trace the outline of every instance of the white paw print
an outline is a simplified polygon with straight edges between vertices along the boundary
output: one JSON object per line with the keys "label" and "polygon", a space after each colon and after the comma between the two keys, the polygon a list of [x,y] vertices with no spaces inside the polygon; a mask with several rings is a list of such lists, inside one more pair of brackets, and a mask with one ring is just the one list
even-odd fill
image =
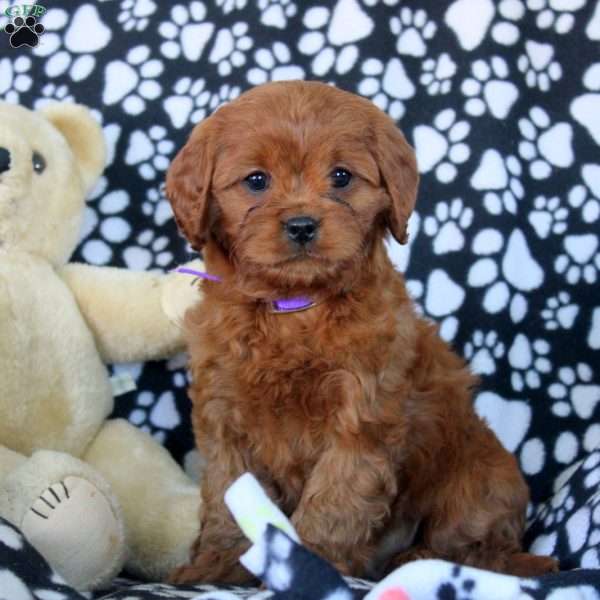
{"label": "white paw print", "polygon": [[517,64],[519,71],[525,74],[525,80],[528,87],[537,87],[543,92],[549,91],[552,82],[558,81],[562,76],[562,68],[558,62],[554,60],[554,47],[549,44],[543,44],[529,40],[525,44],[525,54],[521,54],[518,59]]}
{"label": "white paw print", "polygon": [[561,34],[568,33],[573,27],[575,22],[575,18],[572,12],[579,10],[586,4],[586,0],[569,0],[569,2],[565,2],[561,0],[527,0],[527,7],[532,11],[537,12],[536,23],[540,29],[546,29],[553,28],[556,33]]}
{"label": "white paw print", "polygon": [[[127,220],[121,214],[130,204],[130,198],[128,193],[122,189],[117,189],[109,192],[101,197],[97,203],[98,209],[102,216],[98,230],[103,240],[109,245],[119,244],[125,242],[129,237],[131,233],[131,227]],[[107,257],[106,247],[101,246]],[[96,252],[101,248],[97,245]]]}
{"label": "white paw print", "polygon": [[495,229],[488,228],[480,231],[473,239],[472,250],[479,258],[471,265],[466,279],[469,286],[485,290],[482,302],[483,309],[490,314],[497,314],[508,308],[513,323],[520,323],[528,314],[528,302],[525,293],[532,293],[540,287],[544,280],[544,271],[532,255],[525,236],[519,228],[512,231],[505,245],[503,235]]}
{"label": "white paw print", "polygon": [[108,186],[108,179],[103,174],[98,181],[89,195],[85,210],[84,219],[81,235],[81,245],[77,252],[87,263],[95,265],[104,265],[109,263],[113,256],[113,250],[109,244],[116,241],[121,242],[129,236],[130,227],[126,220],[120,215],[130,204],[129,194],[124,189],[118,189],[107,192]]}
{"label": "white paw print", "polygon": [[563,275],[568,283],[572,285],[576,285],[582,280],[589,284],[594,284],[597,280],[600,267],[600,253],[599,248],[600,242],[598,236],[594,234],[584,234],[582,235],[567,235],[563,240],[563,245],[565,253],[559,255],[555,260],[554,267],[556,272]]}
{"label": "white paw print", "polygon": [[264,25],[278,28],[284,30],[287,26],[288,20],[297,14],[297,4],[291,0],[258,0],[258,7],[261,12],[260,22]]}
{"label": "white paw print", "polygon": [[400,60],[392,57],[385,65],[380,59],[371,58],[364,61],[361,67],[363,78],[359,83],[357,89],[358,93],[371,99],[376,106],[385,111],[396,121],[404,115],[405,109],[403,101],[415,95],[415,87],[408,77]]}
{"label": "white paw print", "polygon": [[270,81],[274,81],[304,79],[304,71],[301,66],[289,64],[291,59],[291,54],[289,49],[283,42],[274,42],[271,49],[265,48],[258,49],[254,54],[254,59],[257,66],[250,69],[247,73],[247,81],[253,85],[258,85]]}
{"label": "white paw print", "polygon": [[472,224],[474,212],[470,207],[465,207],[462,199],[456,198],[449,203],[443,201],[437,203],[435,210],[435,215],[426,217],[424,221],[424,232],[429,236],[434,238],[433,243],[434,254],[444,254],[461,250],[464,246],[465,240],[462,230],[467,229]]}
{"label": "white paw print", "polygon": [[561,234],[565,232],[567,228],[567,218],[569,213],[568,209],[562,206],[559,196],[548,198],[544,196],[537,196],[534,201],[534,210],[530,212],[528,219],[537,234],[541,239],[545,239],[551,234]]}
{"label": "white paw print", "polygon": [[552,296],[546,300],[545,307],[541,312],[541,316],[544,321],[544,325],[547,330],[570,329],[579,313],[579,307],[575,304],[571,303],[571,297],[569,293],[563,290],[559,292],[556,296]]}
{"label": "white paw print", "polygon": [[481,59],[474,61],[471,66],[472,77],[466,78],[463,82],[461,88],[462,93],[467,97],[464,107],[466,112],[472,116],[481,116],[488,111],[494,118],[503,119],[507,117],[519,94],[517,87],[507,79],[509,71],[506,61],[498,56],[494,56],[488,61]]}
{"label": "white paw print", "polygon": [[249,50],[253,45],[252,39],[247,35],[248,29],[248,24],[243,22],[237,22],[230,28],[223,28],[218,32],[211,52],[209,56],[209,61],[217,66],[218,71],[221,76],[225,77],[231,74],[234,68],[242,67],[246,62],[245,52]]}
{"label": "white paw print", "polygon": [[123,259],[127,267],[136,271],[154,271],[163,272],[166,268],[171,267],[174,260],[174,255],[168,248],[170,242],[168,236],[156,236],[156,232],[151,229],[146,229],[139,233],[136,238],[134,244],[129,245],[122,253]]}
{"label": "white paw print", "polygon": [[42,98],[38,98],[34,103],[35,110],[38,110],[49,104],[52,104],[56,102],[75,102],[74,96],[70,94],[67,84],[57,85],[53,83],[47,83],[42,89]]}
{"label": "white paw print", "polygon": [[13,61],[9,58],[4,58],[0,59],[0,98],[8,103],[18,104],[20,99],[20,94],[29,91],[32,85],[32,79],[28,72],[30,70],[32,62],[30,58],[26,56],[19,56]]}
{"label": "white paw print", "polygon": [[522,172],[521,162],[512,154],[504,158],[496,149],[488,149],[483,154],[481,162],[471,178],[470,183],[473,188],[480,191],[485,191],[483,202],[485,207],[490,214],[499,215],[505,210],[512,214],[517,214],[518,201],[524,197],[524,189],[520,179]]}
{"label": "white paw print", "polygon": [[552,412],[556,415],[562,417],[569,417],[573,410],[577,416],[583,419],[591,418],[600,399],[600,385],[595,384],[593,379],[594,375],[593,369],[587,363],[579,363],[574,367],[563,367],[558,370],[558,380],[548,387],[548,394],[555,401],[552,407]]}
{"label": "white paw print", "polygon": [[505,354],[505,345],[499,338],[497,332],[492,330],[486,333],[481,330],[475,330],[472,335],[471,340],[465,344],[464,351],[465,358],[469,361],[470,367],[472,372],[478,375],[493,375],[496,371],[496,361],[500,360]]}
{"label": "white paw print", "polygon": [[146,199],[142,205],[142,210],[143,214],[152,218],[154,223],[158,226],[162,226],[173,217],[172,209],[169,201],[168,201],[164,192],[164,185],[159,188],[154,187],[147,190],[146,195]]}
{"label": "white paw print", "polygon": [[120,12],[117,19],[122,25],[124,31],[142,31],[146,29],[149,23],[150,17],[155,13],[157,6],[153,0],[122,0],[120,4]]}
{"label": "white paw print", "polygon": [[551,124],[548,113],[537,105],[529,111],[529,118],[521,118],[518,123],[523,139],[519,144],[519,153],[522,158],[529,162],[529,173],[535,179],[546,179],[552,174],[552,167],[565,168],[571,166],[574,160],[572,145],[573,130],[571,125],[566,122]]}
{"label": "white paw print", "polygon": [[[37,57],[47,57],[44,67],[45,76],[52,78],[62,76],[66,73],[76,83],[88,78],[96,66],[98,53],[110,44],[112,37],[111,27],[104,23],[97,7],[90,3],[79,3],[80,5],[73,13],[57,8],[51,8],[44,14],[43,21],[45,30],[40,43],[31,52]],[[82,32],[93,31],[93,35],[81,35]]]}
{"label": "white paw print", "polygon": [[[456,314],[464,303],[466,296],[462,283],[458,283],[451,278],[444,269],[434,269],[429,273],[425,286],[425,291],[420,310],[424,310],[425,315],[434,319],[439,323],[439,332],[441,337],[447,341],[453,340],[458,330],[459,322]],[[423,284],[415,280],[416,287],[409,289],[409,293],[419,293],[419,299],[423,294]]]}
{"label": "white paw print", "polygon": [[103,97],[104,104],[111,105],[122,102],[123,109],[130,115],[139,115],[146,109],[146,101],[155,100],[161,95],[162,87],[156,80],[163,72],[164,68],[161,60],[151,58],[150,48],[146,45],[140,45],[132,48],[127,53],[125,61],[121,60],[113,61],[107,64],[105,72],[105,82]]}
{"label": "white paw print", "polygon": [[470,148],[464,141],[470,131],[470,124],[464,120],[457,121],[455,109],[444,109],[435,116],[432,127],[428,125],[420,125],[415,128],[413,134],[417,160],[421,173],[427,173],[435,168],[435,174],[438,180],[443,183],[448,183],[454,180],[458,172],[456,166],[467,161],[470,155]]}
{"label": "white paw print", "polygon": [[239,96],[242,89],[238,86],[222,85],[220,90],[214,93],[205,88],[207,82],[202,78],[193,81],[190,77],[184,77],[176,81],[173,87],[174,93],[165,98],[163,105],[174,127],[180,129],[189,123],[193,124],[197,123],[224,102]]}
{"label": "white paw print", "polygon": [[396,6],[402,0],[363,0],[364,4],[367,6],[372,7],[376,6],[380,3],[386,6]]}
{"label": "white paw print", "polygon": [[220,7],[224,14],[228,14],[234,10],[240,10],[244,8],[247,4],[247,0],[215,0],[218,7]]}
{"label": "white paw print", "polygon": [[581,170],[581,176],[585,185],[579,184],[571,189],[568,196],[568,201],[571,206],[581,211],[581,216],[584,222],[591,224],[596,222],[600,217],[600,165],[594,164],[585,164]]}
{"label": "white paw print", "polygon": [[426,60],[422,63],[422,73],[420,79],[420,83],[424,85],[430,95],[445,94],[449,93],[452,87],[452,78],[456,72],[456,65],[448,53],[442,53],[437,60],[430,58]]}
{"label": "white paw print", "polygon": [[550,345],[546,340],[540,339],[535,339],[532,344],[524,334],[517,334],[508,352],[508,360],[513,370],[511,376],[511,383],[514,390],[518,392],[523,391],[526,386],[533,389],[538,389],[541,385],[541,379],[540,374],[546,374],[551,371],[552,365],[550,361],[547,357],[551,349]]}
{"label": "white paw print", "polygon": [[188,61],[198,61],[214,31],[214,24],[205,21],[207,11],[203,2],[196,0],[187,5],[179,4],[172,7],[170,13],[170,21],[162,22],[158,29],[159,33],[165,40],[160,47],[161,54],[169,59],[176,59],[183,55]]}
{"label": "white paw print", "polygon": [[[308,9],[303,18],[303,24],[309,30],[302,35],[298,43],[298,49],[303,54],[314,57],[311,64],[311,70],[317,76],[321,77],[327,75],[332,69],[338,74],[345,74],[352,69],[359,57],[359,52],[356,42],[369,36],[375,27],[371,18],[359,8],[353,0],[340,0],[332,11],[325,7],[319,6]],[[349,11],[353,19],[348,18]]]}
{"label": "white paw print", "polygon": [[128,416],[128,420],[142,430],[150,434],[161,444],[165,442],[167,432],[177,427],[181,422],[181,418],[177,409],[173,391],[165,391],[157,398],[155,393],[150,391],[142,391],[138,393],[136,401],[136,406]]}
{"label": "white paw print", "polygon": [[157,125],[153,125],[147,132],[140,130],[135,130],[131,133],[127,150],[125,156],[125,163],[129,165],[137,165],[139,174],[143,179],[150,180],[157,176],[157,171],[165,171],[169,164],[169,156],[174,150],[175,146],[173,142],[166,138],[167,131],[163,126]]}
{"label": "white paw print", "polygon": [[444,20],[456,35],[461,46],[467,51],[471,51],[478,47],[487,37],[487,33],[489,28],[493,40],[501,45],[508,46],[515,44],[520,39],[520,28],[516,22],[522,19],[525,13],[525,6],[521,0],[504,0],[492,2],[478,0],[474,3],[468,2],[453,2],[445,13]]}
{"label": "white paw print", "polygon": [[395,16],[390,19],[390,28],[393,34],[397,36],[396,49],[398,53],[415,57],[422,57],[426,55],[427,49],[427,42],[432,39],[437,30],[437,26],[433,21],[429,20],[426,11],[422,9],[413,10],[407,7],[403,7],[400,11],[399,16]]}

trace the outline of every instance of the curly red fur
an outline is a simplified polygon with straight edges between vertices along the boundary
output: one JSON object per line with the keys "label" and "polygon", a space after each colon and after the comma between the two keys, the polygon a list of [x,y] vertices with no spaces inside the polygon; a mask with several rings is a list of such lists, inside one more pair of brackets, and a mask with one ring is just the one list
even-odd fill
{"label": "curly red fur", "polygon": [[[523,554],[520,545],[529,493],[515,460],[473,411],[471,393],[476,381],[460,358],[438,337],[436,327],[415,314],[401,275],[392,267],[383,242],[386,229],[403,242],[418,183],[414,154],[391,120],[366,100],[323,84],[291,82],[258,87],[220,110],[197,127],[169,170],[166,187],[179,225],[194,247],[203,250],[208,271],[223,278],[223,283],[203,282],[204,300],[187,315],[186,326],[191,358],[193,423],[197,444],[207,461],[202,490],[204,502],[201,533],[193,549],[190,564],[173,573],[172,581],[245,582],[251,577],[237,562],[247,543],[223,504],[224,491],[244,471],[252,471],[294,524],[303,541],[346,574],[377,577],[390,568],[419,557],[437,557],[504,572],[533,575],[556,568],[554,559]],[[308,214],[320,223],[318,238],[309,251],[300,250],[285,237],[281,224],[292,216]],[[269,311],[267,299],[308,294],[319,303],[305,312],[278,315]],[[262,194],[251,194],[242,180],[255,169],[270,174],[270,187]],[[347,189],[332,188],[328,173],[340,164],[355,175]]]}

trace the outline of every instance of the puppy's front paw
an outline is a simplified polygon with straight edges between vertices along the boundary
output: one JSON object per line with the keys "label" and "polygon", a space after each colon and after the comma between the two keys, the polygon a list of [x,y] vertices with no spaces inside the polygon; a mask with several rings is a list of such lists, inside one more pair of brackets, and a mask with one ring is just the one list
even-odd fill
{"label": "puppy's front paw", "polygon": [[522,577],[536,577],[548,573],[559,571],[559,563],[557,559],[549,556],[543,556],[526,553],[519,553],[508,557],[506,571],[510,574]]}

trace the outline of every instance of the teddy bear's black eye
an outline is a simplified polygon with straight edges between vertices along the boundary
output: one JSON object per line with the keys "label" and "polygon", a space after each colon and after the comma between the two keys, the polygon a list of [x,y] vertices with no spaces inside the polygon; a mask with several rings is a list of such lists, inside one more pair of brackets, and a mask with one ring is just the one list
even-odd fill
{"label": "teddy bear's black eye", "polygon": [[330,176],[333,184],[333,187],[338,188],[346,187],[350,182],[352,178],[352,174],[347,170],[341,167],[337,167],[331,172]]}
{"label": "teddy bear's black eye", "polygon": [[268,175],[266,173],[259,171],[255,171],[246,177],[244,181],[247,187],[253,192],[262,192],[268,187],[269,181]]}
{"label": "teddy bear's black eye", "polygon": [[44,158],[41,154],[34,150],[32,158],[32,162],[35,173],[41,174],[45,170],[46,166],[46,162]]}

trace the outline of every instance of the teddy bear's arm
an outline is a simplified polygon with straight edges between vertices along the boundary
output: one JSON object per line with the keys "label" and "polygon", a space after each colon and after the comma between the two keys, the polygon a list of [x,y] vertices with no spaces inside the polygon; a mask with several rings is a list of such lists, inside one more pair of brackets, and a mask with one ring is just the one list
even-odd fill
{"label": "teddy bear's arm", "polygon": [[174,273],[166,275],[144,272],[137,272],[111,267],[97,267],[83,264],[71,263],[62,269],[61,276],[72,291],[82,313],[95,337],[100,354],[105,362],[127,362],[162,359],[173,355],[184,348],[183,334],[180,325],[186,310],[201,298],[200,293],[189,276]]}

